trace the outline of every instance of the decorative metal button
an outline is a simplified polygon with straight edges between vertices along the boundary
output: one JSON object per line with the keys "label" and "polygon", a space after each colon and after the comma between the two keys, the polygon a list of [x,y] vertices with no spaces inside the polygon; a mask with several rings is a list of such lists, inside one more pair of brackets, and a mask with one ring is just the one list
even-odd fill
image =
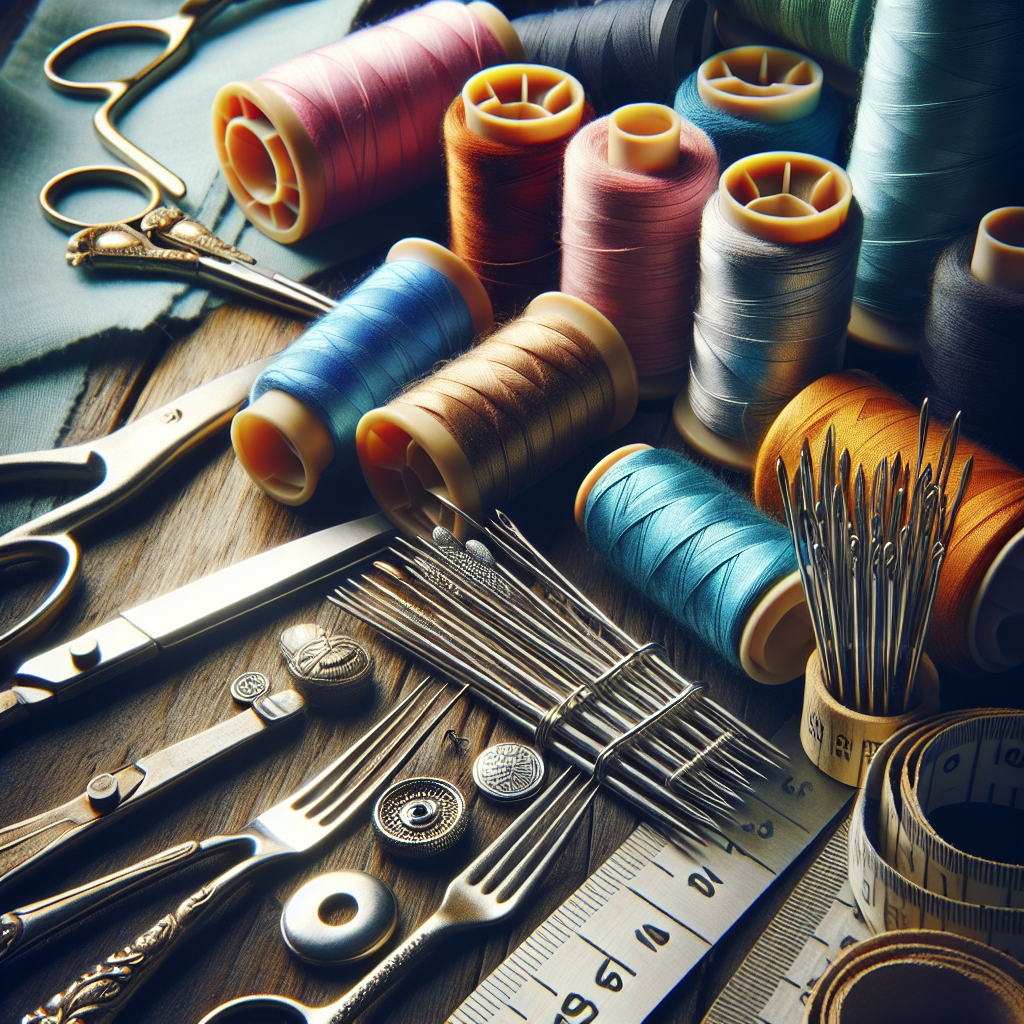
{"label": "decorative metal button", "polygon": [[472,772],[474,782],[484,795],[499,801],[514,801],[527,798],[539,789],[545,776],[545,764],[540,754],[531,748],[515,742],[503,742],[485,749],[474,761]]}
{"label": "decorative metal button", "polygon": [[375,805],[373,816],[374,828],[381,843],[391,852],[408,856],[431,856],[452,848],[465,835],[468,819],[464,800],[458,788],[445,780],[433,778],[413,778],[396,782],[384,792]]}
{"label": "decorative metal button", "polygon": [[[382,880],[359,870],[341,870],[314,878],[298,889],[284,905],[280,923],[282,937],[290,949],[303,961],[316,965],[338,965],[365,958],[380,950],[391,937],[395,929],[398,915],[397,903],[391,890]],[[328,924],[322,918],[332,904],[354,903],[355,913],[351,919],[339,925]]]}
{"label": "decorative metal button", "polygon": [[230,692],[233,699],[240,704],[249,705],[270,691],[270,681],[263,673],[251,671],[238,676],[230,685]]}
{"label": "decorative metal button", "polygon": [[355,702],[365,694],[372,681],[373,662],[366,650],[354,640],[344,635],[327,633],[316,624],[306,623],[286,629],[280,636],[280,646],[290,673],[296,679],[300,692],[310,705],[325,709],[336,709]]}

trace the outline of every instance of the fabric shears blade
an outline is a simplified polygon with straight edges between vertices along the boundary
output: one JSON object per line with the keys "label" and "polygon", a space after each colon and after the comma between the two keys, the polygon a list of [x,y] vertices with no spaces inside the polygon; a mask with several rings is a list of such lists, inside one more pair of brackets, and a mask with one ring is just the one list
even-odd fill
{"label": "fabric shears blade", "polygon": [[269,358],[246,365],[198,387],[108,435],[91,442],[45,451],[0,456],[0,481],[60,479],[94,482],[92,489],[0,537],[0,566],[39,560],[55,562],[61,574],[55,586],[34,611],[0,635],[0,655],[38,636],[57,616],[70,597],[79,572],[81,552],[73,531],[114,511],[145,488],[180,457],[226,425],[247,400],[251,386]]}
{"label": "fabric shears blade", "polygon": [[292,719],[304,710],[302,698],[292,689],[260,696],[251,707],[206,730],[93,779],[86,791],[61,805],[19,822],[0,828],[0,889],[28,870],[37,868],[60,851],[136,808],[154,795],[189,776],[197,770],[258,736],[277,723]]}
{"label": "fabric shears blade", "polygon": [[219,287],[274,306],[300,317],[317,317],[335,307],[336,301],[273,270],[257,266],[254,259],[219,238],[192,218],[175,208],[159,207],[141,218],[140,230],[123,223],[87,227],[70,237],[65,255],[66,261],[73,267],[85,264],[98,270],[163,274],[183,278],[194,283]]}
{"label": "fabric shears blade", "polygon": [[12,689],[0,691],[0,728],[47,708],[130,668],[159,656],[167,649],[333,575],[387,546],[398,531],[381,513],[313,533],[264,552],[139,605],[87,633],[24,662],[17,671]]}

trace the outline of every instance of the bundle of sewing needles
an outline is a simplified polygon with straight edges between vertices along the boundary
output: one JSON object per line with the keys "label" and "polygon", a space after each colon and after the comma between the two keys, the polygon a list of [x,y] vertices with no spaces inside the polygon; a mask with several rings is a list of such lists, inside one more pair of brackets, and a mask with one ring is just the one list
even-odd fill
{"label": "bundle of sewing needles", "polygon": [[590,774],[679,840],[704,843],[700,828],[719,830],[715,820],[727,819],[761,769],[784,760],[784,755],[676,673],[657,644],[637,644],[579,591],[533,547],[506,516],[501,513],[487,529],[463,517],[490,545],[471,539],[464,545],[444,528],[434,529],[433,542],[400,540],[387,561],[374,563],[376,572],[351,580],[330,599],[439,671],[468,684],[484,700],[533,736],[535,741]]}
{"label": "bundle of sewing needles", "polygon": [[840,704],[864,714],[888,716],[904,713],[914,705],[916,680],[941,572],[955,521],[971,476],[973,456],[965,461],[954,501],[947,501],[946,487],[955,456],[961,418],[958,412],[943,440],[936,468],[924,462],[929,419],[927,398],[921,405],[917,459],[913,471],[898,452],[891,461],[884,457],[875,469],[869,494],[863,465],[859,466],[851,485],[851,457],[845,448],[835,462],[835,431],[830,426],[822,451],[816,490],[813,460],[806,439],[791,486],[782,457],[776,462],[786,519],[791,532],[827,690]]}

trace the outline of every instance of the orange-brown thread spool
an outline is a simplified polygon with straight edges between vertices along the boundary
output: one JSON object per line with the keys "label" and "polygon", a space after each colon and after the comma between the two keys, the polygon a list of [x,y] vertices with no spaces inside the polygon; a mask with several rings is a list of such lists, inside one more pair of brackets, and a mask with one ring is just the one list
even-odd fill
{"label": "orange-brown thread spool", "polygon": [[[949,479],[958,482],[965,459],[974,455],[973,474],[956,522],[939,585],[927,645],[936,663],[964,671],[975,667],[999,672],[1024,662],[1024,474],[961,435]],[[848,371],[824,377],[805,388],[784,408],[765,436],[757,455],[753,484],[755,503],[763,510],[782,518],[782,505],[776,473],[776,460],[780,455],[791,472],[798,464],[801,445],[807,437],[814,459],[820,459],[828,426],[835,426],[837,450],[849,449],[853,466],[871,467],[899,452],[912,464],[917,458],[919,410],[864,372]],[[933,420],[928,435],[924,458],[936,467],[946,426]]]}
{"label": "orange-brown thread spool", "polygon": [[633,415],[639,398],[636,371],[623,338],[604,316],[583,301],[560,293],[545,293],[531,302],[522,316],[383,407],[367,412],[357,425],[356,444],[361,467],[375,499],[393,521],[409,533],[428,535],[435,524],[458,528],[436,496],[448,499],[475,519],[528,487],[594,440],[623,426]]}
{"label": "orange-brown thread spool", "polygon": [[470,265],[484,284],[499,320],[518,314],[534,296],[559,286],[560,256],[557,238],[560,223],[562,167],[565,150],[572,133],[594,116],[579,82],[567,73],[540,65],[514,64],[490,68],[473,76],[447,110],[443,129],[449,188],[450,248]]}

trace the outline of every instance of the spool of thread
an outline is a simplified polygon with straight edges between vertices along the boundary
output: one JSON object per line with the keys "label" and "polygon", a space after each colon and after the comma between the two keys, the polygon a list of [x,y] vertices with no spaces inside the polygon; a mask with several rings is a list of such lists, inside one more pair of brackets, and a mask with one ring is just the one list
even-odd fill
{"label": "spool of thread", "polygon": [[489,331],[493,321],[488,297],[468,266],[441,245],[422,239],[405,239],[392,247],[384,264],[347,294],[337,307],[320,319],[258,375],[250,394],[250,404],[234,416],[231,429],[232,442],[241,466],[259,487],[284,504],[299,505],[310,499],[321,476],[339,472],[355,461],[354,436],[360,415],[393,397],[408,381],[428,372],[439,360],[450,359],[469,346],[476,335]]}
{"label": "spool of thread", "polygon": [[475,519],[531,485],[594,440],[621,427],[633,416],[637,402],[637,375],[626,345],[612,324],[597,310],[576,298],[555,292],[536,297],[521,317],[505,325],[478,346],[359,421],[356,438],[360,464],[374,498],[392,520],[410,534],[429,535],[436,524],[459,529],[434,495],[444,496]]}
{"label": "spool of thread", "polygon": [[577,134],[566,151],[561,237],[562,257],[561,290],[594,305],[616,325],[628,345],[638,370],[641,398],[663,397],[677,392],[684,378],[691,338],[701,209],[717,183],[717,159],[708,138],[664,105],[632,103],[589,125]]}
{"label": "spool of thread", "polygon": [[[975,667],[994,673],[1024,663],[1024,473],[961,435],[948,479],[957,481],[967,457],[974,456],[973,474],[958,515],[941,574],[926,647],[938,665],[965,671]],[[829,424],[835,425],[837,450],[849,449],[852,465],[874,466],[900,451],[905,462],[917,460],[919,413],[915,407],[868,375],[856,370],[824,377],[805,388],[782,411],[766,435],[758,452],[753,481],[755,503],[763,510],[781,519],[782,507],[775,464],[780,455],[788,466],[796,466],[805,437],[814,458],[820,460]],[[926,438],[925,461],[937,466],[945,426],[933,418]]]}
{"label": "spool of thread", "polygon": [[934,272],[921,352],[922,390],[928,396],[933,414],[948,421],[960,410],[966,434],[1019,465],[1024,465],[1024,404],[1021,399],[1024,380],[1024,206],[993,210],[982,219],[975,238],[966,236],[942,252]]}
{"label": "spool of thread", "polygon": [[873,716],[846,707],[834,698],[827,689],[818,650],[814,649],[806,664],[806,677],[800,728],[801,745],[811,762],[834,779],[851,786],[862,786],[874,753],[882,743],[906,725],[938,713],[940,708],[939,678],[934,665],[926,654],[922,657],[915,683],[916,700],[910,710],[895,716]]}
{"label": "spool of thread", "polygon": [[990,0],[966,5],[956,0],[877,0],[848,170],[866,220],[849,333],[866,344],[899,352],[918,348],[928,296],[928,282],[934,260],[945,246],[974,228],[987,209],[1021,202],[1021,161],[1024,156],[1024,63],[1020,58],[1024,34],[1024,7],[1016,0]]}
{"label": "spool of thread", "polygon": [[723,172],[718,190],[704,208],[700,249],[700,294],[696,312],[688,388],[678,396],[673,414],[677,428],[690,445],[725,466],[750,472],[756,446],[782,407],[808,383],[841,367],[862,221],[846,172],[829,161],[803,154],[777,152],[746,157]]}
{"label": "spool of thread", "polygon": [[253,81],[229,83],[219,90],[212,105],[215,148],[231,192],[255,227],[278,242],[291,243],[315,231],[405,194],[443,174],[440,129],[445,110],[470,75],[493,64],[522,59],[522,47],[507,18],[492,4],[479,0],[464,5],[451,0],[435,1],[284,63]]}
{"label": "spool of thread", "polygon": [[1011,957],[975,939],[939,931],[905,929],[873,936],[844,950],[819,977],[805,1005],[803,1024],[850,1024],[867,1021],[877,1024],[906,1024],[915,1020],[933,1024],[962,1024],[967,1021],[984,1021],[988,1024],[1020,1024],[1024,1019],[1024,967]]}
{"label": "spool of thread", "polygon": [[584,119],[590,119],[581,84],[565,72],[537,65],[513,64],[489,68],[471,77],[444,117],[444,142],[448,173],[452,251],[464,259],[484,284],[500,321],[515,315],[537,294],[558,288],[559,252],[557,238],[561,207],[563,158],[568,140]]}
{"label": "spool of thread", "polygon": [[864,64],[873,4],[871,0],[716,0],[717,13],[723,12],[743,19],[788,42],[795,48],[816,58],[856,72],[860,71]]}
{"label": "spool of thread", "polygon": [[577,525],[585,532],[589,543],[635,587],[673,618],[706,640],[720,655],[760,683],[784,683],[802,674],[814,641],[788,530],[764,515],[712,475],[678,453],[637,444],[620,448],[599,462],[580,485],[575,507]]}
{"label": "spool of thread", "polygon": [[681,116],[706,132],[714,143],[723,169],[747,155],[773,150],[786,150],[812,154],[833,161],[842,123],[842,104],[833,90],[824,85],[822,68],[814,61],[795,51],[765,46],[743,46],[721,52],[707,60],[681,83],[675,97],[675,109]]}
{"label": "spool of thread", "polygon": [[707,7],[691,0],[607,0],[593,5],[516,17],[512,24],[521,39],[529,60],[561,69],[579,79],[598,114],[605,114],[625,104],[636,102],[670,102],[677,83],[700,63]]}

